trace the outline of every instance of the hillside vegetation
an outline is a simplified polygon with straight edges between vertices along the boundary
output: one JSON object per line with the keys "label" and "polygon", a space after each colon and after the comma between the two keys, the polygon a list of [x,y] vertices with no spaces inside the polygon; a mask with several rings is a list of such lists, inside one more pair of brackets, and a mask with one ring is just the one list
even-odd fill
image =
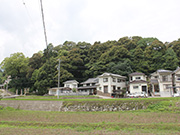
{"label": "hillside vegetation", "polygon": [[80,42],[76,43],[72,41],[65,41],[62,45],[54,46],[50,43],[47,48],[42,51],[33,54],[31,58],[26,57],[23,53],[14,53],[9,57],[5,58],[1,64],[0,79],[1,83],[10,75],[12,80],[9,85],[9,88],[11,88],[15,91],[16,89],[20,90],[26,88],[30,88],[31,91],[37,90],[38,94],[42,94],[47,93],[48,88],[57,86],[57,80],[58,72],[57,68],[58,64],[58,59],[62,60],[61,61],[61,66],[60,67],[61,75],[60,79],[62,87],[64,81],[74,79],[80,82],[84,81],[88,78],[95,77],[105,72],[109,72],[126,76],[130,73],[137,71],[145,73],[147,75],[159,69],[175,70],[180,64],[180,39],[169,43],[164,43],[160,41],[156,38],[144,38],[136,36],[132,37],[125,37],[121,38],[117,41],[108,41],[103,43],[99,42],[95,42],[93,45],[89,43],[84,42]]}

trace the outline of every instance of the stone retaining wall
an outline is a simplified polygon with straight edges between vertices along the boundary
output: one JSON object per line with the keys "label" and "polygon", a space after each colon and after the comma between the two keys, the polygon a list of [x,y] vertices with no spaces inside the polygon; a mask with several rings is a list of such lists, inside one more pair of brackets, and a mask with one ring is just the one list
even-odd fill
{"label": "stone retaining wall", "polygon": [[12,107],[16,109],[29,110],[48,111],[62,111],[64,112],[69,111],[73,112],[78,111],[116,111],[133,110],[146,109],[149,105],[159,102],[157,101],[145,101],[131,100],[123,101],[119,100],[113,101],[114,100],[102,101],[36,101],[18,100],[0,100],[0,106],[7,107],[7,106]]}

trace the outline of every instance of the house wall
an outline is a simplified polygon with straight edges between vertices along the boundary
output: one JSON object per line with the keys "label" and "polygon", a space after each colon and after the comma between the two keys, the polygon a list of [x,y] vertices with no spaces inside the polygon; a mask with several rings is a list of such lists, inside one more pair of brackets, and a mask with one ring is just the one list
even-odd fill
{"label": "house wall", "polygon": [[[142,86],[146,86],[146,88],[147,88],[147,83],[141,84],[141,83],[135,83],[135,84],[131,84],[129,85],[130,93],[141,93],[142,92]],[[138,88],[134,88],[134,87],[138,87]],[[146,90],[147,90],[147,89]]]}
{"label": "house wall", "polygon": [[64,87],[68,87],[72,89],[75,88],[79,87],[78,86],[78,84],[76,83],[66,83],[65,82]]}
{"label": "house wall", "polygon": [[[131,81],[135,80],[145,80],[146,82],[146,77],[143,75],[134,75],[136,76],[132,76],[132,80],[131,79],[131,77],[129,77],[130,82]],[[135,79],[138,77],[140,77],[140,79]]]}
{"label": "house wall", "polygon": [[[119,78],[120,79],[125,81],[123,82],[124,81],[118,82],[118,78],[118,77],[105,76],[107,77],[103,77],[99,78],[99,85],[97,89],[98,90],[102,92],[104,92],[104,86],[107,86],[108,88],[108,93],[112,93],[113,87],[114,85],[116,90],[119,86],[121,89],[127,86],[126,85],[125,79],[121,78]],[[102,81],[105,79],[103,78],[108,78],[108,81],[106,82]],[[113,77],[116,81],[117,82],[113,82]]]}

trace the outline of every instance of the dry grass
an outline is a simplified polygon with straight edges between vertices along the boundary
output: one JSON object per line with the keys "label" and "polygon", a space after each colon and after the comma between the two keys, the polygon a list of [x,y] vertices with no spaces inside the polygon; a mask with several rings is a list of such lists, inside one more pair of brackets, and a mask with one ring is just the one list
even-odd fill
{"label": "dry grass", "polygon": [[166,123],[180,123],[180,115],[179,113],[159,112],[113,112],[98,112],[94,113],[92,112],[88,113],[78,112],[67,113],[63,112],[51,112],[33,111],[0,111],[0,121],[29,121],[44,122],[48,122],[71,123],[75,123],[73,122],[80,123],[97,123],[101,122],[112,123],[157,123],[161,122]]}

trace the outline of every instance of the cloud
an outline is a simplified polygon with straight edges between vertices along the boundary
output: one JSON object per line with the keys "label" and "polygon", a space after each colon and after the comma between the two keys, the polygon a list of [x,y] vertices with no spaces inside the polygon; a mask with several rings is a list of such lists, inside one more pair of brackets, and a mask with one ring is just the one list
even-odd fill
{"label": "cloud", "polygon": [[[56,45],[62,44],[64,41],[69,40],[76,42],[83,41],[89,42],[93,44],[96,41],[104,42],[108,40],[117,40],[124,36],[156,37],[163,42],[177,40],[180,36],[180,21],[179,17],[180,9],[179,10],[180,1],[178,0],[129,0],[58,0],[48,1],[50,0],[44,0],[43,3],[47,34],[49,43]],[[39,0],[24,0],[25,6],[21,0],[0,0],[0,19],[1,17],[0,26],[0,50],[1,48],[0,61],[11,54],[17,52],[23,52],[26,56],[31,57],[33,53],[37,52],[46,48],[43,32],[40,4]]]}

